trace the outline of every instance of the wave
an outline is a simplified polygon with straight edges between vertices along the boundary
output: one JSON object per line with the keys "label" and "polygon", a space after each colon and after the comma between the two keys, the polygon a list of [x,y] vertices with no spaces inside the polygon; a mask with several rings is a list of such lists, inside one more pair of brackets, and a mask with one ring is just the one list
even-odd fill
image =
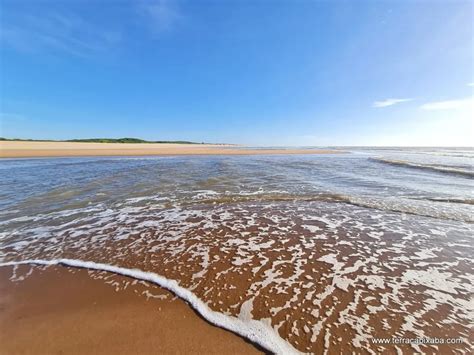
{"label": "wave", "polygon": [[409,198],[409,200],[419,200],[420,203],[427,202],[459,203],[468,205],[469,210],[460,211],[448,207],[446,208],[438,208],[437,206],[425,204],[412,204],[405,200],[399,198],[387,199],[375,199],[360,197],[353,197],[349,203],[356,206],[392,212],[419,216],[458,221],[469,223],[474,223],[474,214],[471,206],[472,204],[468,202],[455,202],[448,199],[424,198]]}
{"label": "wave", "polygon": [[422,198],[413,198],[411,199],[421,200],[425,200],[435,202],[450,203],[463,204],[470,205],[474,205],[474,199],[470,199],[452,198],[441,198],[433,197],[424,197]]}
{"label": "wave", "polygon": [[467,170],[453,167],[444,165],[425,164],[419,163],[410,162],[401,160],[394,160],[379,158],[370,158],[370,160],[381,163],[392,165],[424,170],[434,171],[435,172],[453,175],[460,175],[466,177],[474,177],[474,170]]}
{"label": "wave", "polygon": [[[377,210],[450,220],[460,221],[470,223],[474,222],[474,214],[472,208],[474,200],[470,199],[421,196],[421,197],[390,198],[386,197],[345,195],[334,193],[298,194],[281,191],[277,192],[263,191],[243,193],[224,194],[208,191],[205,195],[200,193],[194,198],[173,200],[154,195],[128,199],[121,203],[116,204],[115,207],[120,209],[135,208],[149,208],[148,202],[152,201],[155,207],[167,209],[169,208],[205,205],[220,205],[246,203],[283,203],[314,202],[339,203]],[[16,223],[35,222],[52,218],[67,218],[74,220],[78,216],[90,213],[109,212],[113,210],[113,206],[109,208],[102,204],[94,206],[55,211],[27,216],[16,217],[0,215],[0,227]],[[451,208],[453,203],[458,204],[459,208]]]}
{"label": "wave", "polygon": [[0,263],[0,267],[5,266],[12,266],[30,264],[49,266],[60,265],[91,270],[104,271],[113,273],[129,277],[140,280],[147,281],[167,289],[186,302],[203,317],[212,324],[230,331],[248,339],[253,342],[261,346],[267,350],[276,354],[302,354],[280,336],[272,327],[257,320],[252,319],[248,320],[243,320],[211,310],[208,306],[189,290],[179,286],[175,280],[171,280],[152,272],[147,272],[137,269],[130,269],[117,266],[89,261],[83,261],[75,259],[55,259],[51,260],[33,259],[34,260],[13,261]]}
{"label": "wave", "polygon": [[350,202],[350,198],[344,195],[332,193],[310,194],[296,194],[281,192],[256,192],[254,193],[228,194],[222,194],[216,193],[214,197],[206,197],[180,203],[182,205],[207,204],[220,204],[246,202],[287,202],[295,201],[309,202],[313,201],[334,202]]}
{"label": "wave", "polygon": [[406,199],[363,196],[352,196],[334,193],[306,194],[300,194],[261,192],[263,193],[235,194],[224,195],[214,194],[209,194],[207,198],[202,198],[195,200],[190,200],[179,203],[182,206],[187,206],[203,204],[221,204],[255,202],[255,203],[288,202],[318,202],[343,203],[361,207],[393,212],[452,220],[468,222],[474,222],[472,211],[467,211],[464,213],[448,208],[439,208],[435,205],[419,204],[425,202],[453,203],[469,205],[474,205],[474,200],[470,199],[425,197],[407,197]]}

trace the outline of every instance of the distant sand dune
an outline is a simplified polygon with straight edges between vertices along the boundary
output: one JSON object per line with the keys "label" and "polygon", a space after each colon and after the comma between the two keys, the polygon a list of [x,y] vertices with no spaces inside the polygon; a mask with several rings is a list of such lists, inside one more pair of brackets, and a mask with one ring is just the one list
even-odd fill
{"label": "distant sand dune", "polygon": [[93,156],[143,156],[160,155],[164,156],[181,155],[255,155],[278,154],[319,154],[338,153],[338,151],[310,149],[256,149],[240,147],[233,145],[189,144],[149,143],[130,144],[128,143],[90,143],[68,142],[39,142],[17,141],[0,141],[0,158],[41,157]]}

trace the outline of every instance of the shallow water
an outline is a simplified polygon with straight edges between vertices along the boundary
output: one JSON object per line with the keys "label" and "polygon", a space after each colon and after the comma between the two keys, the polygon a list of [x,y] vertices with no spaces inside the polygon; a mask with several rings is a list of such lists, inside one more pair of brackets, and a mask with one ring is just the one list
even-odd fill
{"label": "shallow water", "polygon": [[[63,258],[96,262],[154,272],[190,290],[212,310],[246,321],[258,320],[299,351],[321,353],[323,349],[338,352],[385,349],[370,342],[373,337],[407,336],[412,337],[461,337],[466,341],[455,349],[467,352],[472,315],[473,193],[474,149],[396,149],[353,148],[349,152],[335,155],[108,158],[21,159],[0,160],[0,229],[0,257],[2,262],[36,259],[49,260]],[[413,345],[413,350],[432,351],[441,349],[424,345]],[[445,354],[454,348],[441,348]]]}

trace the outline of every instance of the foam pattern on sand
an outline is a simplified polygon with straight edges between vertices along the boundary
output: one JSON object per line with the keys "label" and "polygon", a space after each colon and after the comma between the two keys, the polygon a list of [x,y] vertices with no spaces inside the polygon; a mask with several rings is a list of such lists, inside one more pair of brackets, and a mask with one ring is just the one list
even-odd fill
{"label": "foam pattern on sand", "polygon": [[[455,350],[459,353],[469,353],[470,323],[474,315],[471,297],[474,278],[472,273],[473,225],[464,223],[378,211],[348,204],[319,201],[243,202],[228,204],[203,204],[168,208],[160,204],[137,205],[135,200],[111,207],[98,205],[74,210],[65,210],[5,221],[3,226],[8,232],[1,233],[0,256],[4,263],[34,260],[115,272],[155,282],[168,288],[175,287],[177,295],[200,307],[198,311],[212,322],[250,338],[270,350],[286,352],[291,347],[302,352],[382,352],[387,348],[370,343],[373,337],[459,337],[465,340]],[[411,351],[449,353],[452,349],[434,345],[413,345]],[[408,351],[409,345],[395,347],[397,351]],[[97,272],[94,277],[102,278],[104,274]],[[89,260],[89,264],[82,264],[79,260]]]}

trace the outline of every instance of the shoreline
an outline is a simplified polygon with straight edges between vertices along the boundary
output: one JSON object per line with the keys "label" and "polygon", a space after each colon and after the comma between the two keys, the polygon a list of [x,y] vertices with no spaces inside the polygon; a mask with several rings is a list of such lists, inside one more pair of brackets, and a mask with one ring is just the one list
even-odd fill
{"label": "shoreline", "polygon": [[284,155],[307,154],[337,154],[342,151],[319,149],[264,149],[247,148],[233,145],[183,144],[157,143],[91,143],[69,142],[35,142],[13,141],[0,141],[0,158],[23,158],[56,157],[125,156],[172,156],[201,155]]}
{"label": "shoreline", "polygon": [[[243,338],[224,329],[211,325],[182,300],[163,288],[150,284],[138,282],[124,276],[105,274],[104,279],[92,277],[87,270],[65,268],[61,266],[51,266],[44,268],[36,266],[22,265],[17,268],[5,266],[0,268],[0,339],[3,349],[11,353],[34,354],[41,348],[43,353],[80,353],[87,350],[88,353],[152,353],[161,352],[202,353],[261,354],[262,350]],[[117,284],[126,286],[117,291]]]}

